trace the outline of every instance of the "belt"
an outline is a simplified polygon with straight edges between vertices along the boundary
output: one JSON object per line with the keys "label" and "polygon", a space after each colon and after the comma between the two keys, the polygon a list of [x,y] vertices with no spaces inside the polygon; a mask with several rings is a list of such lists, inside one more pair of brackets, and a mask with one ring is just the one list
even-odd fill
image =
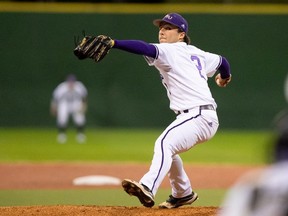
{"label": "belt", "polygon": [[[199,106],[199,110],[215,110],[214,106],[211,104],[207,104],[209,105],[203,105]],[[182,113],[189,113],[189,109],[185,109],[187,110],[180,111],[176,111],[177,116],[178,115]]]}

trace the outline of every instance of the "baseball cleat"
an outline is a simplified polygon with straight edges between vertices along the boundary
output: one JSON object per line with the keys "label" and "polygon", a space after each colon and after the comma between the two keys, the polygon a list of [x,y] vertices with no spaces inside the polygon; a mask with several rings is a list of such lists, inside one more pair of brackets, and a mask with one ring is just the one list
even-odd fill
{"label": "baseball cleat", "polygon": [[154,206],[154,197],[152,193],[149,189],[149,188],[135,181],[130,180],[128,179],[124,179],[122,182],[122,186],[127,193],[131,196],[136,196],[142,204],[146,207],[150,207]]}
{"label": "baseball cleat", "polygon": [[66,143],[67,139],[66,134],[62,133],[60,133],[59,135],[58,133],[57,139],[58,143],[62,144]]}
{"label": "baseball cleat", "polygon": [[78,143],[81,143],[82,144],[86,142],[86,138],[85,134],[81,133],[77,134],[76,138]]}
{"label": "baseball cleat", "polygon": [[185,197],[181,198],[175,198],[171,195],[170,194],[169,199],[159,205],[159,208],[166,209],[178,208],[179,207],[185,205],[189,205],[191,204],[198,199],[198,197],[197,193],[193,192],[191,192],[193,193]]}

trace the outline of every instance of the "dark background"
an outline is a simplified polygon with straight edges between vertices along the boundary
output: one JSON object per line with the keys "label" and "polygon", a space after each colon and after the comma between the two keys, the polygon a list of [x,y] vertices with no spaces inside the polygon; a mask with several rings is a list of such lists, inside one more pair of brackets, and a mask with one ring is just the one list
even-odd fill
{"label": "dark background", "polygon": [[[102,3],[218,3],[224,4],[243,3],[274,3],[272,4],[279,3],[287,3],[288,1],[288,0],[32,0],[24,2],[82,2]],[[24,1],[18,0],[0,0],[3,1],[20,2]]]}
{"label": "dark background", "polygon": [[[142,56],[135,55],[117,50],[112,50],[104,60],[98,64],[90,60],[79,61],[73,54],[74,44],[74,36],[82,36],[82,30],[91,35],[105,34],[117,39],[138,39],[150,42],[158,42],[157,36],[158,30],[152,25],[151,21],[156,18],[163,17],[164,14],[146,14],[52,13],[0,12],[0,43],[1,47],[0,72],[0,127],[8,127],[37,126],[46,127],[55,126],[55,119],[50,116],[49,109],[53,89],[70,73],[74,73],[87,87],[89,91],[88,126],[127,127],[162,127],[170,123],[175,116],[173,112],[169,110],[169,103],[157,71],[154,67],[149,67]],[[271,127],[271,123],[276,114],[286,106],[283,91],[284,80],[287,72],[288,46],[288,14],[203,14],[181,13],[189,21],[189,33],[193,44],[205,50],[225,56],[229,60],[233,77],[231,84],[226,88],[218,88],[212,78],[209,82],[212,92],[218,104],[218,111],[221,127],[232,129],[266,129]]]}

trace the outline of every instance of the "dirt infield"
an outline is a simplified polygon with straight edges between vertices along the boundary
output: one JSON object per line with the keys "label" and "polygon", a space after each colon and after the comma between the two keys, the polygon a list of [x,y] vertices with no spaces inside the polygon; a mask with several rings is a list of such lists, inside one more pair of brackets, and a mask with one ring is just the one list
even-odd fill
{"label": "dirt infield", "polygon": [[217,211],[217,207],[194,207],[182,208],[166,210],[156,208],[132,207],[119,207],[105,206],[101,207],[91,206],[38,206],[36,207],[1,207],[0,210],[1,210],[0,215],[19,216],[32,216],[30,215],[37,216],[72,216],[120,216],[216,216]]}
{"label": "dirt infield", "polygon": [[[148,170],[149,166],[144,164],[112,164],[102,163],[93,164],[71,163],[67,164],[59,163],[36,164],[23,163],[19,164],[0,164],[0,173],[6,174],[1,176],[0,189],[71,189],[79,186],[73,185],[73,179],[83,176],[96,175],[103,175],[112,176],[120,179],[129,178],[139,180],[146,171]],[[184,216],[188,215],[199,216],[216,216],[217,211],[217,207],[187,207],[171,210],[162,210],[155,207],[150,209],[142,207],[93,206],[66,206],[61,205],[57,206],[0,207],[0,215],[11,216],[26,216],[31,215],[40,216],[53,216],[51,215],[71,216],[75,215],[80,216],[99,216],[128,216],[132,215],[143,216]],[[193,183],[194,188],[213,189],[221,188],[225,189],[229,187],[242,175],[246,172],[257,167],[243,166],[196,165],[186,164],[185,169]],[[165,179],[161,187],[169,187],[168,179]]]}

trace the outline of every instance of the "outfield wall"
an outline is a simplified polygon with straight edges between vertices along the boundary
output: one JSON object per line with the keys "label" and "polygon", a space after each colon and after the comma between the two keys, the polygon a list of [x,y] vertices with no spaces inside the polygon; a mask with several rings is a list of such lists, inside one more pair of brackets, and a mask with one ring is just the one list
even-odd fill
{"label": "outfield wall", "polygon": [[108,5],[82,4],[75,7],[70,4],[1,4],[0,11],[1,76],[0,83],[0,127],[17,126],[54,126],[56,120],[49,115],[49,105],[53,89],[70,73],[75,73],[78,77],[87,86],[89,93],[88,126],[131,127],[164,127],[174,118],[174,114],[168,108],[168,101],[165,90],[162,86],[156,69],[148,66],[142,57],[112,49],[107,58],[97,65],[90,60],[78,61],[72,52],[74,47],[74,36],[82,36],[82,29],[88,34],[105,34],[118,39],[140,39],[149,42],[157,42],[157,29],[152,25],[151,21],[173,10],[181,12],[190,24],[189,33],[193,44],[205,50],[226,56],[231,65],[233,79],[229,87],[222,89],[218,88],[212,79],[209,81],[212,92],[217,102],[221,128],[240,129],[265,129],[270,128],[273,117],[282,109],[286,107],[283,92],[284,79],[287,72],[288,60],[288,11],[287,7],[251,6],[236,6],[222,7],[210,5],[162,5],[130,5],[127,10],[127,5]]}

